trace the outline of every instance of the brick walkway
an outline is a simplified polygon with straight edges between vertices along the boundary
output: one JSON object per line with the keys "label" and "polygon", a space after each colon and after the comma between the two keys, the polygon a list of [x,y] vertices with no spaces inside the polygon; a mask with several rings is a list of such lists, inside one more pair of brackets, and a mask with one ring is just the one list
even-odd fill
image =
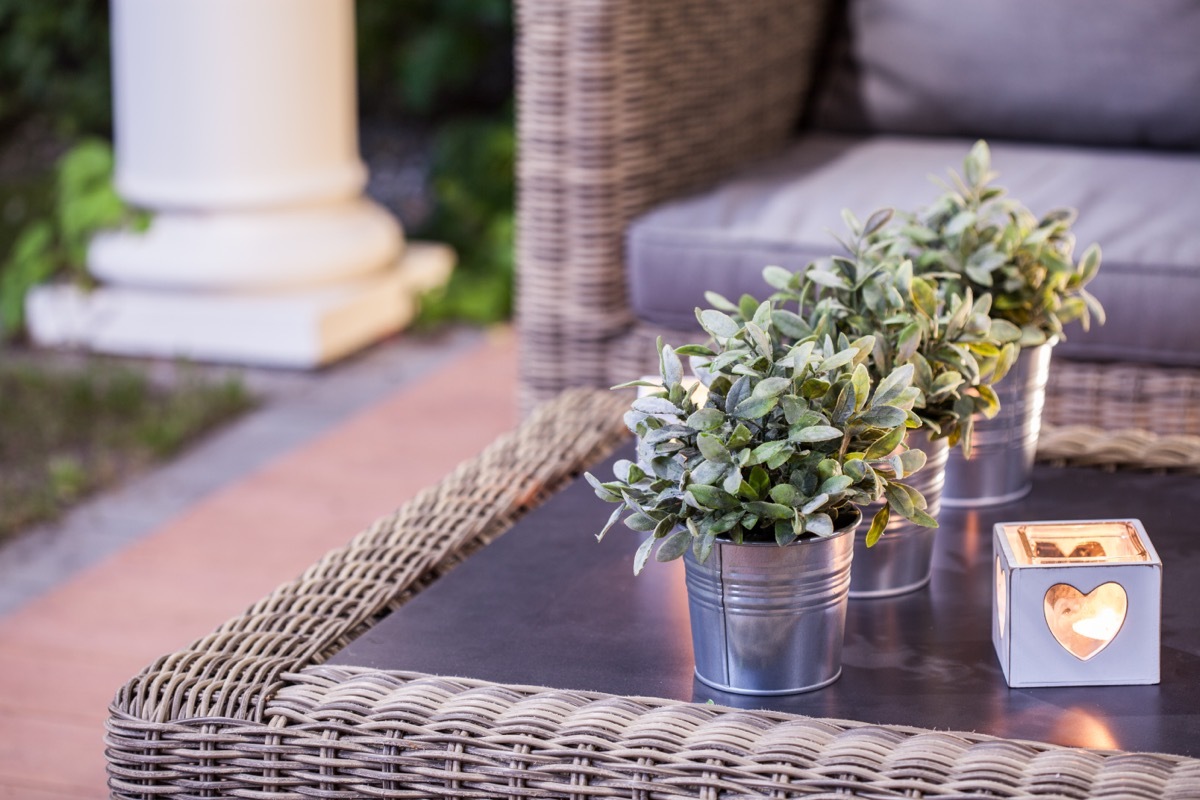
{"label": "brick walkway", "polygon": [[158,656],[210,631],[370,523],[434,482],[516,423],[515,385],[516,346],[508,332],[490,336],[415,384],[403,389],[226,488],[200,500],[159,529],[0,620],[0,799],[43,800],[107,797],[101,739],[109,701],[118,686]]}

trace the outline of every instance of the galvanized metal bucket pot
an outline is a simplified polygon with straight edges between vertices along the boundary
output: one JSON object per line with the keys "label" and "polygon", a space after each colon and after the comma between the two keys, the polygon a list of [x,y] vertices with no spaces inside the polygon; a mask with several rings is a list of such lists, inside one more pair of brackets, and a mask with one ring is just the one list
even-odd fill
{"label": "galvanized metal bucket pot", "polygon": [[[867,524],[861,526],[854,538],[854,556],[849,593],[851,599],[888,597],[915,591],[928,583],[931,577],[933,550],[937,529],[920,526],[896,514],[892,515],[882,538],[871,548],[865,544],[870,519],[884,505],[882,501],[862,508]],[[921,492],[928,502],[927,512],[936,519],[940,510],[949,448],[945,439],[930,440],[926,429],[918,429],[909,433],[906,440],[910,448],[924,451],[928,460],[924,467],[904,482]]]}
{"label": "galvanized metal bucket pot", "polygon": [[948,507],[984,507],[1013,501],[1026,495],[1032,488],[1031,476],[1037,446],[1053,343],[1024,348],[1007,376],[994,387],[1002,407],[994,419],[976,419],[971,459],[965,458],[957,447],[951,454],[948,461],[942,503]]}
{"label": "galvanized metal bucket pot", "polygon": [[747,543],[717,542],[705,564],[698,563],[690,550],[685,556],[686,578],[697,679],[720,691],[751,695],[775,695],[799,693],[824,687],[839,678],[854,536],[862,516],[856,513],[854,520],[830,537],[800,540],[782,548],[772,543]]}

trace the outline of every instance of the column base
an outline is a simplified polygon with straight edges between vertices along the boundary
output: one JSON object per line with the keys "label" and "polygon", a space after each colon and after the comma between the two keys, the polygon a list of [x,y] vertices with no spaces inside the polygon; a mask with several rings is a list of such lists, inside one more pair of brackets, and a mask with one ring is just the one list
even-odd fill
{"label": "column base", "polygon": [[381,267],[399,258],[403,250],[403,233],[397,221],[385,208],[364,198],[323,205],[252,211],[192,212],[156,211],[147,231],[139,233],[122,229],[98,233],[90,244],[87,258],[88,272],[103,283],[160,291],[236,292],[249,291],[281,291],[339,283],[378,274]]}
{"label": "column base", "polygon": [[317,288],[272,292],[175,292],[105,285],[90,291],[67,285],[44,286],[31,291],[26,300],[27,325],[34,344],[49,347],[75,347],[102,353],[136,356],[166,357],[248,365],[308,369],[331,363],[407,326],[415,315],[418,295],[445,283],[455,263],[455,253],[446,245],[411,241],[396,266],[373,276]]}

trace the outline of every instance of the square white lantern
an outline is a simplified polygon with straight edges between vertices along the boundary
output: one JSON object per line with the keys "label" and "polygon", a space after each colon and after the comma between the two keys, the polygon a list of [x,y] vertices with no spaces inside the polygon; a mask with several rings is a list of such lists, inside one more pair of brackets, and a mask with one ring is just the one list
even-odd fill
{"label": "square white lantern", "polygon": [[1008,522],[995,524],[992,639],[1009,687],[1157,684],[1160,679],[1161,562],[1140,521],[1122,520]]}

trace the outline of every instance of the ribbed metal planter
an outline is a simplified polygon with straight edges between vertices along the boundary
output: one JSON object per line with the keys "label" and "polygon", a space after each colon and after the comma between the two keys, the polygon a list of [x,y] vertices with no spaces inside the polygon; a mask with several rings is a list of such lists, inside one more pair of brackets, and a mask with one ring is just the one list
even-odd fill
{"label": "ribbed metal planter", "polygon": [[981,507],[1001,504],[1021,498],[1032,489],[1031,475],[1037,446],[1053,343],[1023,349],[1008,375],[994,387],[1002,406],[996,417],[990,420],[976,419],[971,459],[965,459],[958,447],[951,453],[948,461],[942,503],[948,507]]}
{"label": "ribbed metal planter", "polygon": [[854,538],[861,516],[829,538],[801,540],[782,548],[772,543],[717,543],[705,564],[698,563],[690,551],[685,556],[687,588],[697,678],[707,685],[725,692],[752,695],[781,695],[815,690],[835,681],[841,673],[841,656]]}
{"label": "ribbed metal planter", "polygon": [[[889,597],[915,591],[928,583],[931,575],[933,550],[937,529],[920,526],[896,514],[892,515],[881,539],[872,548],[866,546],[866,535],[872,517],[884,505],[882,501],[862,508],[866,524],[861,525],[854,538],[854,557],[849,594],[852,599]],[[924,467],[904,482],[921,492],[928,502],[927,513],[937,519],[940,508],[949,449],[945,439],[930,440],[926,429],[918,429],[909,433],[906,440],[909,448],[924,451],[928,459]]]}

